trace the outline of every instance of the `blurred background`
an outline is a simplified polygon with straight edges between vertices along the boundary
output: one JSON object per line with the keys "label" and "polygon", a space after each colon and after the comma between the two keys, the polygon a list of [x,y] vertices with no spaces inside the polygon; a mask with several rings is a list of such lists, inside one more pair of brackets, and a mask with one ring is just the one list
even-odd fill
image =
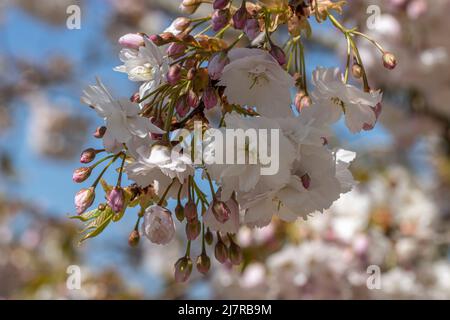
{"label": "blurred background", "polygon": [[[360,183],[356,189],[338,201],[324,214],[291,225],[274,220],[270,226],[258,230],[242,229],[237,238],[244,251],[243,267],[214,264],[207,278],[194,271],[189,283],[180,285],[173,282],[172,265],[183,253],[184,243],[175,241],[167,247],[158,247],[143,239],[138,248],[129,248],[127,240],[136,219],[132,213],[97,237],[78,246],[80,225],[68,218],[74,213],[73,197],[80,187],[71,182],[72,171],[79,166],[79,154],[85,148],[99,145],[91,135],[100,122],[92,111],[80,103],[81,91],[99,75],[117,96],[131,96],[137,88],[126,77],[111,69],[119,64],[117,38],[128,32],[161,33],[178,14],[179,0],[40,0],[0,0],[0,299],[128,299],[132,298],[319,299],[450,299],[450,98],[450,40],[448,36],[450,0],[381,0],[375,9],[368,0],[351,1],[343,17],[347,26],[356,25],[397,55],[399,66],[390,73],[382,67],[380,54],[366,42],[359,43],[372,87],[385,90],[385,99],[381,121],[376,130],[353,136],[339,123],[334,129],[339,140],[332,143],[358,152],[358,157],[351,169]],[[337,34],[326,24],[314,27],[314,34],[307,46],[307,63],[311,71],[317,66],[344,66],[345,39]],[[68,290],[66,284],[69,265],[80,265],[82,278],[81,290]],[[66,26],[69,5],[77,5],[81,10],[81,29],[70,29]],[[368,289],[367,281],[373,271],[369,266],[376,266],[381,273],[379,289]],[[380,15],[373,24],[367,21],[378,7]]]}

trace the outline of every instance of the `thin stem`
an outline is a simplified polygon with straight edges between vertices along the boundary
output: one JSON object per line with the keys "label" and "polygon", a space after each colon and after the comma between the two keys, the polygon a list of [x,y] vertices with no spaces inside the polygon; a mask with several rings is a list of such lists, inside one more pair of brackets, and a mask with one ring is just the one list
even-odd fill
{"label": "thin stem", "polygon": [[124,153],[123,155],[122,158],[123,156],[122,162],[120,168],[118,180],[117,182],[117,186],[119,187],[121,186],[123,171],[126,158],[126,156]]}
{"label": "thin stem", "polygon": [[122,152],[119,153],[114,156],[114,157],[105,167],[94,182],[92,186],[94,188],[96,188],[100,180],[109,167],[117,160],[122,153]]}

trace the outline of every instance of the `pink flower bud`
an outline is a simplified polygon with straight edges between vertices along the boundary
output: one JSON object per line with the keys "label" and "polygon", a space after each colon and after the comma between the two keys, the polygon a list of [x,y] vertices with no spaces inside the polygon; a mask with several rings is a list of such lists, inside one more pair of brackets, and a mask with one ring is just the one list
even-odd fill
{"label": "pink flower bud", "polygon": [[140,239],[140,235],[138,231],[137,230],[133,230],[130,234],[129,237],[128,242],[131,247],[134,247],[138,245]]}
{"label": "pink flower bud", "polygon": [[130,98],[130,101],[134,103],[138,103],[140,99],[140,97],[139,92],[134,93]]}
{"label": "pink flower bud", "polygon": [[243,257],[242,251],[240,247],[232,241],[231,242],[229,249],[229,254],[230,260],[233,265],[237,265],[241,264]]}
{"label": "pink flower bud", "polygon": [[286,58],[286,56],[284,52],[281,48],[277,46],[272,44],[271,47],[270,53],[280,65],[285,65],[287,61]]}
{"label": "pink flower bud", "polygon": [[93,135],[95,138],[99,139],[103,138],[104,134],[106,133],[106,129],[108,129],[104,126],[101,126],[97,128]]}
{"label": "pink flower bud", "polygon": [[218,261],[223,264],[224,263],[228,260],[228,249],[221,239],[220,238],[216,244],[214,252],[215,253],[215,257],[217,260]]}
{"label": "pink flower bud", "polygon": [[92,168],[90,167],[83,167],[76,169],[73,173],[73,181],[77,183],[81,183],[88,179],[91,174],[92,170]]}
{"label": "pink flower bud", "polygon": [[196,264],[197,268],[198,271],[203,274],[207,274],[210,269],[211,265],[211,263],[210,259],[206,253],[204,252],[199,256],[198,256]]}
{"label": "pink flower bud", "polygon": [[197,206],[196,206],[194,201],[190,200],[186,203],[184,211],[186,217],[188,221],[192,221],[196,219],[197,219],[198,215],[197,210]]}
{"label": "pink flower bud", "polygon": [[132,33],[131,33],[121,36],[118,41],[121,46],[132,49],[137,49],[142,46],[144,46],[144,39],[142,35],[140,34]]}
{"label": "pink flower bud", "polygon": [[259,22],[255,19],[248,19],[246,22],[244,29],[244,31],[249,39],[252,40],[253,40],[259,35],[261,31],[260,29]]}
{"label": "pink flower bud", "polygon": [[213,55],[209,62],[208,67],[208,71],[209,75],[212,80],[218,80],[222,75],[222,73],[225,67],[230,61],[226,54],[224,53],[218,53],[214,55]]}
{"label": "pink flower bud", "polygon": [[214,108],[218,103],[218,97],[216,92],[214,88],[212,87],[207,87],[203,93],[203,95],[202,99],[206,109],[208,110]]}
{"label": "pink flower bud", "polygon": [[245,5],[245,1],[243,1],[243,3],[241,7],[237,10],[233,16],[233,20],[234,28],[239,30],[243,30],[245,27],[248,17],[248,13]]}
{"label": "pink flower bud", "polygon": [[175,278],[175,281],[179,283],[184,282],[186,282],[189,278],[191,274],[192,270],[192,261],[187,257],[183,257],[178,260],[175,264],[174,268],[175,270],[174,274]]}
{"label": "pink flower bud", "polygon": [[385,52],[382,58],[384,67],[390,70],[393,70],[397,65],[397,60],[394,54],[393,54],[389,52]]}
{"label": "pink flower bud", "polygon": [[173,21],[172,25],[177,31],[182,32],[186,30],[190,25],[191,24],[191,20],[185,17],[179,17]]}
{"label": "pink flower bud", "polygon": [[118,213],[122,211],[124,207],[124,193],[123,189],[119,187],[114,187],[110,192],[107,199],[108,204],[115,213]]}
{"label": "pink flower bud", "polygon": [[184,55],[186,48],[187,47],[183,44],[174,42],[174,43],[171,44],[167,50],[167,55],[168,53],[169,57],[176,58],[181,56]]}
{"label": "pink flower bud", "polygon": [[149,38],[156,46],[161,46],[165,44],[165,42],[161,36],[156,34],[152,34],[154,35],[150,35]]}
{"label": "pink flower bud", "polygon": [[208,228],[206,233],[205,234],[205,240],[208,245],[211,245],[213,242],[214,238],[213,234],[209,228]]}
{"label": "pink flower bud", "polygon": [[96,150],[92,148],[88,148],[81,153],[80,159],[80,163],[84,163],[84,164],[92,162],[95,159],[97,152]]}
{"label": "pink flower bud", "polygon": [[179,116],[180,117],[182,118],[186,116],[188,113],[190,109],[190,108],[187,103],[187,96],[185,95],[181,97],[180,97],[177,102],[176,105],[176,111]]}
{"label": "pink flower bud", "polygon": [[230,1],[231,0],[214,0],[213,4],[213,8],[216,10],[221,10],[225,8],[229,5]]}
{"label": "pink flower bud", "polygon": [[153,205],[145,210],[144,217],[144,222],[142,226],[143,232],[148,239],[152,242],[156,244],[164,245],[169,243],[173,238],[175,234],[175,226],[173,221],[171,212],[167,209],[157,205]]}
{"label": "pink flower bud", "polygon": [[211,21],[212,21],[212,26],[213,30],[217,32],[218,31],[222,29],[229,23],[230,19],[230,12],[227,8],[223,10],[217,10],[213,13]]}
{"label": "pink flower bud", "polygon": [[216,216],[213,212],[213,207],[214,202],[211,204],[203,217],[203,221],[206,227],[207,227],[214,231],[218,231],[222,233],[227,233],[234,234],[238,232],[240,223],[239,218],[239,211],[240,213],[239,205],[235,198],[234,193],[232,197],[223,204],[227,207],[228,211],[224,211],[229,213],[229,218],[224,222],[219,221]]}
{"label": "pink flower bud", "polygon": [[197,95],[193,90],[189,90],[189,92],[187,94],[187,103],[190,108],[194,108],[198,106],[199,102],[199,99]]}
{"label": "pink flower bud", "polygon": [[212,210],[213,214],[217,221],[221,222],[219,223],[224,223],[230,219],[231,212],[227,205],[223,202],[219,200],[215,199],[214,198],[212,205]]}
{"label": "pink flower bud", "polygon": [[75,196],[75,205],[77,212],[77,214],[81,214],[85,212],[92,204],[94,202],[95,196],[95,191],[94,187],[89,187],[91,188],[86,188],[79,190]]}
{"label": "pink flower bud", "polygon": [[181,66],[178,64],[174,64],[176,65],[171,66],[167,74],[167,80],[170,85],[176,85],[180,80],[182,75],[181,72]]}
{"label": "pink flower bud", "polygon": [[198,219],[195,219],[187,222],[186,227],[186,231],[187,239],[190,240],[195,240],[200,235],[201,229],[201,225]]}

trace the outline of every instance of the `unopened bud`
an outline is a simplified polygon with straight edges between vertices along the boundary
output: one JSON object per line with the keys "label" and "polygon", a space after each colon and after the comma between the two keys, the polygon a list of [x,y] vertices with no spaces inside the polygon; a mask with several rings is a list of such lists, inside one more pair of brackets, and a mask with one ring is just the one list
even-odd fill
{"label": "unopened bud", "polygon": [[194,108],[198,106],[199,102],[199,99],[197,95],[193,90],[189,90],[189,92],[187,94],[187,103],[190,108]]}
{"label": "unopened bud", "polygon": [[397,64],[397,60],[395,55],[389,52],[385,52],[382,58],[384,67],[390,70],[393,70],[396,66]]}
{"label": "unopened bud", "polygon": [[86,188],[79,190],[75,196],[74,202],[78,214],[82,214],[83,213],[91,206],[94,201],[95,197],[95,191],[94,187],[89,187],[91,188]]}
{"label": "unopened bud", "polygon": [[96,150],[92,148],[89,148],[85,150],[81,153],[80,160],[80,162],[85,164],[88,163],[92,162],[95,159],[97,152]]}
{"label": "unopened bud", "polygon": [[183,221],[185,217],[184,213],[184,209],[182,205],[180,204],[182,203],[178,203],[175,209],[175,214],[177,219],[181,222]]}
{"label": "unopened bud", "polygon": [[179,116],[180,117],[182,118],[186,116],[188,113],[190,109],[189,105],[187,103],[187,96],[185,95],[181,97],[180,97],[176,103],[176,111]]}
{"label": "unopened bud", "polygon": [[130,98],[130,101],[134,103],[138,103],[140,99],[140,97],[139,92],[134,93]]}
{"label": "unopened bud", "polygon": [[157,46],[161,46],[165,44],[165,42],[163,38],[159,35],[155,34],[151,35],[150,34],[149,39]]}
{"label": "unopened bud", "polygon": [[175,281],[180,283],[181,282],[186,282],[189,278],[191,274],[192,270],[192,261],[187,257],[183,257],[178,260],[175,264],[174,269],[175,267],[174,277],[175,275]]}
{"label": "unopened bud", "polygon": [[158,36],[162,39],[162,43],[165,44],[167,44],[172,42],[176,40],[176,38],[174,34],[170,32],[165,32]]}
{"label": "unopened bud", "polygon": [[128,240],[128,244],[132,247],[134,247],[138,245],[140,239],[140,235],[138,231],[137,230],[133,230],[130,234]]}
{"label": "unopened bud", "polygon": [[255,19],[247,19],[244,29],[244,31],[249,39],[252,41],[259,35],[261,31],[260,29],[259,22]]}
{"label": "unopened bud", "polygon": [[212,87],[207,87],[205,91],[203,93],[202,99],[206,109],[208,110],[214,108],[218,103],[218,97],[216,92],[214,88]]}
{"label": "unopened bud", "polygon": [[167,50],[167,53],[169,57],[176,58],[181,56],[184,55],[186,48],[187,47],[183,44],[174,42],[174,43],[171,44]]}
{"label": "unopened bud", "polygon": [[231,0],[214,0],[213,4],[213,8],[216,10],[221,10],[225,8],[229,5],[230,1]]}
{"label": "unopened bud", "polygon": [[363,70],[360,64],[354,63],[352,67],[352,74],[355,79],[360,79],[363,75]]}
{"label": "unopened bud", "polygon": [[103,137],[106,132],[107,128],[105,126],[101,126],[97,128],[93,135],[95,138],[99,139],[103,138]]}
{"label": "unopened bud", "polygon": [[174,64],[176,65],[171,66],[167,74],[167,80],[170,85],[176,85],[180,80],[182,75],[181,70],[182,70],[180,65],[178,64]]}
{"label": "unopened bud", "polygon": [[211,263],[210,259],[206,253],[204,252],[199,256],[198,256],[196,264],[197,268],[198,271],[203,274],[207,274],[210,269],[211,265]]}
{"label": "unopened bud", "polygon": [[271,48],[270,53],[280,65],[285,65],[287,61],[286,58],[286,56],[283,50],[279,47],[275,45],[271,45]]}
{"label": "unopened bud", "polygon": [[92,168],[90,167],[82,167],[75,170],[74,170],[72,178],[75,183],[81,183],[87,180],[91,174],[92,170]]}
{"label": "unopened bud", "polygon": [[197,69],[194,67],[193,67],[189,69],[187,73],[187,79],[189,80],[193,80],[195,77]]}
{"label": "unopened bud", "polygon": [[240,247],[232,241],[231,242],[229,249],[229,254],[230,260],[233,265],[237,265],[241,264],[243,257],[242,251]]}
{"label": "unopened bud", "polygon": [[246,7],[245,1],[243,1],[242,6],[237,10],[233,16],[233,20],[234,28],[239,30],[243,30],[245,27],[246,22],[248,18],[248,13]]}
{"label": "unopened bud", "polygon": [[212,26],[213,30],[217,32],[218,31],[222,29],[229,23],[230,19],[230,12],[227,8],[223,10],[217,10],[213,13],[211,21],[212,21]]}
{"label": "unopened bud", "polygon": [[214,198],[212,207],[212,211],[217,221],[221,222],[219,223],[224,223],[229,220],[231,213],[227,205],[223,202],[219,200],[215,199]]}
{"label": "unopened bud", "polygon": [[221,239],[220,238],[216,244],[214,252],[215,253],[215,257],[217,260],[218,261],[223,264],[224,263],[228,260],[228,249]]}
{"label": "unopened bud", "polygon": [[176,19],[175,19],[173,23],[172,24],[176,30],[182,32],[186,30],[190,25],[191,24],[191,20],[185,17],[180,17]]}
{"label": "unopened bud", "polygon": [[197,211],[197,206],[196,206],[194,201],[190,200],[186,203],[184,211],[186,217],[188,221],[191,221],[197,219],[198,214]]}
{"label": "unopened bud", "polygon": [[114,187],[109,193],[107,200],[108,204],[115,213],[118,213],[122,211],[124,207],[124,190],[120,187]]}
{"label": "unopened bud", "polygon": [[132,49],[137,49],[142,46],[144,46],[144,39],[142,35],[134,33],[130,33],[120,37],[118,41],[121,46]]}
{"label": "unopened bud", "polygon": [[187,239],[190,240],[195,240],[200,235],[201,229],[201,225],[198,219],[193,219],[195,220],[189,221],[187,222],[186,227],[186,231]]}
{"label": "unopened bud", "polygon": [[214,241],[214,237],[213,234],[209,228],[208,228],[206,233],[205,234],[205,241],[208,245],[212,245],[213,241]]}

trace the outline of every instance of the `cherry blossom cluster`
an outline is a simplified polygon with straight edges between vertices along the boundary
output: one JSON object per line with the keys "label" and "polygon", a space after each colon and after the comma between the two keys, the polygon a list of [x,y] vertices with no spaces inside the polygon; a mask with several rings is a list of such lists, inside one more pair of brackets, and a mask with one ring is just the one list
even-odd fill
{"label": "cherry blossom cluster", "polygon": [[[200,241],[202,250],[196,261],[197,271],[206,274],[211,265],[207,247],[214,245],[214,257],[221,263],[229,262],[238,266],[242,261],[242,251],[234,236],[242,226],[263,227],[269,224],[274,216],[289,222],[326,210],[355,184],[348,165],[355,159],[355,153],[331,146],[331,126],[343,117],[348,128],[354,134],[374,128],[381,111],[382,93],[371,88],[354,37],[367,38],[382,54],[382,64],[392,70],[396,64],[395,56],[364,34],[344,27],[333,14],[342,12],[345,1],[267,0],[256,1],[207,0],[184,0],[179,8],[193,18],[179,17],[161,34],[126,34],[118,40],[122,48],[119,55],[122,64],[113,70],[127,74],[128,79],[139,84],[139,90],[129,98],[116,98],[100,80],[83,92],[82,101],[96,111],[106,123],[93,134],[104,142],[101,149],[89,148],[81,154],[81,163],[91,163],[100,154],[106,155],[93,164],[74,170],[73,181],[83,183],[100,164],[107,163],[90,186],[79,191],[75,196],[76,218],[86,223],[83,240],[97,236],[112,222],[118,222],[129,208],[138,207],[138,218],[129,239],[130,245],[137,245],[142,234],[154,244],[166,245],[176,236],[176,219],[184,225],[187,244],[185,255],[175,263],[175,280],[185,282],[192,272],[191,246],[194,241]],[[199,142],[191,134],[199,122],[202,133],[212,129],[217,133],[230,129],[243,130],[277,130],[279,138],[266,142],[277,147],[280,161],[276,174],[262,175],[260,170],[265,164],[259,149],[249,142],[225,147],[223,154],[241,149],[252,161],[219,163],[214,161],[220,148],[216,136],[207,135]],[[337,68],[315,68],[309,88],[305,44],[312,31],[311,18],[320,23],[330,20],[333,26],[344,35],[348,45],[347,63],[344,72]],[[90,211],[99,184],[103,187],[107,199]],[[117,162],[117,181],[110,185],[102,176]],[[204,147],[202,162],[194,161],[195,147],[200,143]],[[285,31],[287,26],[289,37],[285,44],[275,44],[277,36]],[[177,202],[174,212],[167,208],[170,198]],[[199,7],[210,10],[207,16],[197,15]],[[131,184],[126,187],[122,183],[124,173]],[[352,74],[355,85],[349,82]]]}

